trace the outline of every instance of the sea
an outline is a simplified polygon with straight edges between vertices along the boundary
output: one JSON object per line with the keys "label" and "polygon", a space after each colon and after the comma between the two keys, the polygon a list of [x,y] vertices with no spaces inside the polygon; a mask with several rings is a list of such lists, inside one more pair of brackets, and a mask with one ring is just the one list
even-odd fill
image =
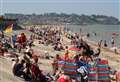
{"label": "sea", "polygon": [[80,34],[81,33],[83,35],[85,35],[89,33],[90,35],[90,37],[88,39],[92,41],[97,42],[101,40],[103,40],[103,43],[105,39],[106,40],[109,48],[110,46],[111,48],[111,43],[112,37],[114,37],[115,45],[116,47],[120,48],[120,25],[67,25],[65,26],[71,30],[71,31],[76,32]]}

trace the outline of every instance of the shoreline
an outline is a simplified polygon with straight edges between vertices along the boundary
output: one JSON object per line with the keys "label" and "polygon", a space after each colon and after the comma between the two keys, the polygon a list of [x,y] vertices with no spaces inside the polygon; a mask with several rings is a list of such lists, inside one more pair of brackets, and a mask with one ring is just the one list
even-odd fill
{"label": "shoreline", "polygon": [[[95,46],[98,47],[98,42],[97,41],[91,40],[89,38],[86,37],[86,35],[80,35],[80,33],[77,32],[80,35],[81,38],[83,38],[83,40],[85,40],[88,44],[93,45]],[[120,55],[120,49],[119,46],[116,47],[116,46],[115,47],[104,47],[102,44],[101,47],[102,48],[108,51],[110,51],[110,52],[115,53],[115,50],[113,48],[117,49],[117,54],[119,54]],[[76,32],[69,30],[69,32],[68,32],[69,34],[71,33],[72,34],[76,33]],[[69,32],[71,32],[69,33]]]}
{"label": "shoreline", "polygon": [[[93,45],[97,47],[99,45],[94,41],[92,41],[88,39],[85,39],[85,40],[88,44]],[[111,48],[115,48],[113,47],[109,48],[111,47],[107,47],[101,46],[101,48],[113,53],[115,53],[115,51]],[[120,49],[118,48],[116,49],[118,50],[117,54],[120,54]]]}

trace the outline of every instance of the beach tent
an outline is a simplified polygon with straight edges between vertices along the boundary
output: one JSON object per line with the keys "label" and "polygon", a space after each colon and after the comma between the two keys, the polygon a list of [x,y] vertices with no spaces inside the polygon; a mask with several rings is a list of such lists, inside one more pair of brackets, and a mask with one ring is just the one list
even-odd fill
{"label": "beach tent", "polygon": [[61,56],[61,60],[59,62],[58,60],[58,65],[60,69],[62,69],[65,73],[67,75],[71,77],[72,78],[76,78],[77,74],[77,68],[78,68],[76,63],[73,58],[72,58],[74,54],[70,53],[65,53],[65,54]]}
{"label": "beach tent", "polygon": [[110,77],[109,74],[110,76],[110,71],[108,63],[108,60],[102,60],[98,62],[97,66],[98,70],[97,68],[98,72],[98,81],[100,81],[103,82],[101,81],[105,82],[109,82],[110,81]]}
{"label": "beach tent", "polygon": [[89,70],[88,79],[88,80],[92,82],[93,81],[97,81],[97,67],[91,66],[87,69]]}
{"label": "beach tent", "polygon": [[70,59],[66,60],[62,60],[58,62],[59,67],[63,70],[64,70],[64,73],[72,78],[76,78],[78,76],[77,72],[77,68],[78,68],[76,63]]}
{"label": "beach tent", "polygon": [[103,60],[103,59],[99,61],[98,61],[96,65],[97,66],[90,66],[89,69],[88,80],[90,81],[103,82],[110,82],[110,75],[109,77],[110,72],[108,62],[108,60]]}

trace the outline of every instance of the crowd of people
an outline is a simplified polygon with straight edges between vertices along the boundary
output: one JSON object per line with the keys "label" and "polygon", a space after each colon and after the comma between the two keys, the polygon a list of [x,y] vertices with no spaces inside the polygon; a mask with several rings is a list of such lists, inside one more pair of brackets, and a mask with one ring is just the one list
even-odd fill
{"label": "crowd of people", "polygon": [[[25,29],[30,31],[33,33],[29,38],[24,34],[26,33],[22,33],[18,35],[13,35],[12,37],[8,38],[7,39],[3,32],[0,33],[0,56],[7,56],[5,55],[11,48],[15,52],[21,53],[24,56],[21,58],[19,58],[19,55],[15,54],[14,55],[15,60],[14,58],[12,61],[14,61],[12,67],[12,71],[15,76],[23,78],[26,82],[111,82],[111,75],[114,76],[115,76],[116,82],[119,82],[120,80],[120,73],[115,70],[112,70],[108,63],[108,60],[104,59],[102,59],[98,56],[101,54],[101,49],[100,45],[95,51],[90,45],[88,45],[86,41],[85,41],[80,37],[78,33],[74,33],[72,34],[68,33],[66,29],[62,27],[56,27],[48,26],[45,28],[38,28],[34,26],[27,29]],[[44,74],[42,70],[39,67],[39,66],[38,62],[40,58],[36,55],[34,54],[34,50],[35,51],[33,47],[34,43],[34,40],[37,40],[39,44],[42,44],[46,46],[51,45],[54,50],[57,51],[65,51],[64,55],[61,56],[61,54],[56,54],[53,58],[53,63],[51,63],[53,70],[51,74]],[[63,36],[71,41],[70,44],[75,50],[71,51],[69,48],[69,46],[64,44],[63,41]],[[13,57],[13,53],[11,53],[12,55]],[[74,51],[74,55],[73,53]],[[72,57],[71,55],[72,53]]]}

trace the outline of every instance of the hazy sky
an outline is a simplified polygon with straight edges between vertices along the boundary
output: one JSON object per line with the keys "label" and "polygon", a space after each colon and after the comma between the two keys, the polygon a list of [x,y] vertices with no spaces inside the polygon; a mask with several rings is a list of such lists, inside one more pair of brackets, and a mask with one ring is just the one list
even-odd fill
{"label": "hazy sky", "polygon": [[29,14],[34,13],[38,14],[50,12],[65,13],[71,14],[69,13],[84,14],[90,15],[93,14],[99,14],[111,16],[114,16],[120,19],[120,0],[0,0],[0,6],[1,14],[8,13],[20,13]]}

